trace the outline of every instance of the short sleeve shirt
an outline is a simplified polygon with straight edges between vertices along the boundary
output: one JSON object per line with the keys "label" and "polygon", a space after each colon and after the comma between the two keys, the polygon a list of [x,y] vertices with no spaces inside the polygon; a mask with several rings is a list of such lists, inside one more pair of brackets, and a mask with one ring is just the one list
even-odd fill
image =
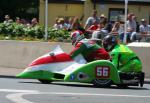
{"label": "short sleeve shirt", "polygon": [[136,21],[135,20],[129,21],[128,19],[127,24],[127,28],[134,29],[135,33],[136,31],[136,26],[137,28]]}
{"label": "short sleeve shirt", "polygon": [[140,25],[140,32],[150,32],[150,25]]}

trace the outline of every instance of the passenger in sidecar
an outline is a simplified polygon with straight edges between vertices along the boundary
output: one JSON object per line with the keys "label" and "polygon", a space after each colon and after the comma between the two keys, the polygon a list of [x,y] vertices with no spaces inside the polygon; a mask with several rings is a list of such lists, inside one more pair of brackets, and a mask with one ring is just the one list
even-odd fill
{"label": "passenger in sidecar", "polygon": [[103,45],[106,51],[110,53],[112,63],[113,63],[118,70],[120,75],[120,77],[124,83],[129,82],[127,83],[136,84],[134,85],[138,84],[139,81],[142,87],[143,86],[144,80],[144,73],[142,71],[142,63],[139,58],[130,48],[125,45],[121,44],[119,44],[116,37],[110,34],[111,35],[106,36],[103,41]]}

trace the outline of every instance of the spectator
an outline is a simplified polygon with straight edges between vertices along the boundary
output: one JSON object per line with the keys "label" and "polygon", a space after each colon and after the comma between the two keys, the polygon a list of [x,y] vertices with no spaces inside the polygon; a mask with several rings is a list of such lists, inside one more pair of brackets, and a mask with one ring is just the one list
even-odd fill
{"label": "spectator", "polygon": [[141,24],[139,28],[140,30],[140,35],[141,33],[140,38],[140,39],[145,38],[146,40],[145,36],[149,34],[150,34],[150,24],[149,26],[146,19],[141,19]]}
{"label": "spectator", "polygon": [[5,19],[3,23],[7,26],[12,23],[13,23],[13,21],[10,17],[9,15],[5,15]]}
{"label": "spectator", "polygon": [[15,22],[16,24],[20,24],[21,22],[19,17],[16,17]]}
{"label": "spectator", "polygon": [[150,32],[150,24],[149,26],[146,19],[141,19],[141,24],[139,28],[140,28],[140,33],[143,34],[149,34]]}
{"label": "spectator", "polygon": [[111,34],[118,35],[119,35],[124,32],[123,27],[120,23],[121,22],[115,22],[111,31]]}
{"label": "spectator", "polygon": [[136,33],[137,35],[136,30],[137,25],[135,19],[132,17],[136,16],[132,13],[130,13],[129,15],[128,13],[127,27],[127,36],[129,40],[129,42],[137,40],[136,39]]}
{"label": "spectator", "polygon": [[101,24],[103,24],[103,29],[102,27],[101,31],[106,34],[110,32],[112,28],[110,24],[108,23],[107,18],[104,14],[101,14],[100,19]]}
{"label": "spectator", "polygon": [[139,25],[140,27],[138,20],[137,22],[137,17],[135,16],[133,16],[133,20],[135,20],[136,24],[136,31],[138,34],[139,30]]}
{"label": "spectator", "polygon": [[56,18],[55,21],[55,25],[54,23],[53,28],[57,30],[60,29],[60,23],[59,18]]}
{"label": "spectator", "polygon": [[100,23],[100,19],[97,15],[97,11],[95,10],[93,10],[92,15],[92,16],[88,18],[85,24],[84,28],[85,30],[91,26],[94,20],[96,20],[97,23]]}
{"label": "spectator", "polygon": [[91,34],[96,30],[99,28],[99,24],[95,21],[97,20],[93,20],[93,24],[85,31],[88,32],[90,34]]}
{"label": "spectator", "polygon": [[68,30],[71,31],[72,25],[74,18],[75,17],[70,17],[68,21]]}
{"label": "spectator", "polygon": [[37,25],[38,25],[38,21],[37,18],[33,18],[31,21],[31,26],[33,27]]}
{"label": "spectator", "polygon": [[76,16],[73,20],[71,27],[71,30],[79,30],[83,32],[84,32],[84,30],[78,18]]}
{"label": "spectator", "polygon": [[135,20],[134,17],[135,15],[133,13],[129,13],[127,17],[128,21],[127,19],[127,33],[126,34],[122,33],[120,36],[120,37],[122,40],[123,42],[124,35],[127,35],[127,42],[131,42],[137,40],[137,36],[136,29],[137,25]]}
{"label": "spectator", "polygon": [[60,29],[68,30],[67,29],[67,25],[64,20],[64,18],[59,18],[59,21],[58,19]]}

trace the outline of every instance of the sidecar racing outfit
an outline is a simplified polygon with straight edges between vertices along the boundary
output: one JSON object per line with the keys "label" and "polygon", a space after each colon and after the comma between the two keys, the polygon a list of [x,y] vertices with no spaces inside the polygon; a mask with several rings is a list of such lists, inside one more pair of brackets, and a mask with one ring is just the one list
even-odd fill
{"label": "sidecar racing outfit", "polygon": [[110,59],[109,53],[103,48],[99,45],[93,40],[86,39],[82,39],[82,40],[78,42],[75,44],[75,48],[72,50],[70,54],[72,58],[76,57],[77,55],[82,54],[83,56],[86,60],[88,62],[92,61],[97,60],[105,59],[106,60]]}

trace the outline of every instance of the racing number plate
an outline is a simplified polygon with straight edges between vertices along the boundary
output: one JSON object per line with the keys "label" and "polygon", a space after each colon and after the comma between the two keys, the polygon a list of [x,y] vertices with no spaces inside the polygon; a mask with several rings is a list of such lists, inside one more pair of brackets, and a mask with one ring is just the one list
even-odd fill
{"label": "racing number plate", "polygon": [[110,76],[110,68],[106,66],[97,66],[95,72],[96,70],[95,74],[96,72],[96,77],[99,78],[109,78]]}

